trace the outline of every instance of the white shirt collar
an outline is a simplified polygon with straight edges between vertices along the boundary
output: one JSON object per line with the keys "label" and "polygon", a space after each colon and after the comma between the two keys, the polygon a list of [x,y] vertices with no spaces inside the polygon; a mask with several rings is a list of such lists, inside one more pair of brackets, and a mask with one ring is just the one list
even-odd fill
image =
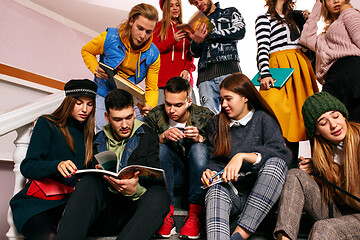
{"label": "white shirt collar", "polygon": [[343,141],[337,145],[333,146],[334,158],[334,162],[341,166],[344,164],[344,158],[343,145]]}
{"label": "white shirt collar", "polygon": [[235,120],[231,119],[230,123],[230,127],[231,127],[235,125],[240,125],[245,126],[252,118],[255,111],[255,109],[252,109],[248,114],[241,119],[239,120]]}

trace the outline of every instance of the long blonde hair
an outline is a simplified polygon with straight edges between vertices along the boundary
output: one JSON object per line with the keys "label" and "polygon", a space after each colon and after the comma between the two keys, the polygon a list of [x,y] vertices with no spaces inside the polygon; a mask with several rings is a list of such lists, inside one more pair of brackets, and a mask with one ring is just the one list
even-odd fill
{"label": "long blonde hair", "polygon": [[128,18],[122,23],[118,26],[119,30],[119,34],[124,37],[130,37],[130,33],[131,29],[130,22],[131,20],[135,21],[139,16],[142,16],[147,19],[153,21],[158,22],[158,12],[156,8],[149,4],[143,3],[142,3],[133,7],[129,13]]}
{"label": "long blonde hair", "polygon": [[[170,6],[170,0],[164,0],[163,5],[163,13],[160,30],[159,37],[160,35],[160,40],[162,41],[167,38],[169,30],[170,30],[171,19]],[[182,5],[181,0],[177,0],[179,5],[180,5],[180,11],[179,15],[177,19],[178,20],[178,24],[182,24],[183,23],[182,18]]]}
{"label": "long blonde hair", "polygon": [[[325,33],[329,27],[337,18],[333,17],[329,11],[328,10],[326,4],[326,0],[323,0],[322,3],[321,15],[322,15],[325,24],[324,31]],[[349,0],[345,0],[345,3],[349,3],[351,1]]]}
{"label": "long blonde hair", "polygon": [[[347,131],[343,142],[344,158],[344,165],[340,168],[333,160],[334,154],[332,148],[332,144],[320,135],[315,135],[313,149],[313,163],[315,168],[319,173],[322,176],[329,181],[344,188],[347,192],[354,193],[359,184],[360,176],[359,178],[360,170],[360,124],[351,122],[349,122],[345,119],[347,127]],[[322,183],[321,184],[323,199],[328,201],[333,200],[333,196],[334,190],[326,184]],[[350,197],[345,196],[345,200]]]}
{"label": "long blonde hair", "polygon": [[[69,117],[71,117],[71,113],[73,110],[77,99],[71,96],[66,96],[65,98],[58,108],[54,112],[49,115],[44,115],[44,117],[55,124],[59,129],[64,136],[66,142],[69,146],[71,150],[75,153],[74,141],[72,137],[69,132],[68,128],[66,124]],[[93,109],[87,118],[84,122],[83,130],[84,132],[85,154],[85,166],[92,160],[93,154],[92,148],[93,140],[95,125],[95,100],[94,102]]]}

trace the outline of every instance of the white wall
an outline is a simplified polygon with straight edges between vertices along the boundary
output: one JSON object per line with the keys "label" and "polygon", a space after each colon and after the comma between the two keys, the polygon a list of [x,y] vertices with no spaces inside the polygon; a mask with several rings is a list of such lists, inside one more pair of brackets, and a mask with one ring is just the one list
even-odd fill
{"label": "white wall", "polygon": [[0,27],[1,25],[0,36],[1,41],[0,50],[0,62],[1,62],[55,79],[65,82],[72,78],[92,78],[91,73],[88,71],[83,63],[80,52],[82,46],[92,38],[51,19],[22,6],[11,0],[0,0]]}

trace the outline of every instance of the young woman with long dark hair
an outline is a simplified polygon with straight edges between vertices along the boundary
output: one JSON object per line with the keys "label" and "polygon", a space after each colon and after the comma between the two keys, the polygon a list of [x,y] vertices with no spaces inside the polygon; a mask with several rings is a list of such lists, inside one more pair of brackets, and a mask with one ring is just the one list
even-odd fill
{"label": "young woman with long dark hair", "polygon": [[[55,239],[56,227],[61,217],[64,208],[72,188],[79,179],[72,175],[79,169],[84,168],[91,160],[93,156],[92,150],[92,146],[95,124],[95,97],[97,89],[97,85],[92,81],[85,79],[83,80],[71,80],[66,84],[64,88],[66,96],[62,103],[52,114],[40,116],[37,120],[33,130],[26,156],[22,162],[20,168],[22,175],[26,178],[30,180],[22,190],[11,199],[10,204],[15,225],[18,232],[24,235],[26,239]],[[44,192],[43,196],[38,193]],[[56,189],[66,189],[60,191]]]}
{"label": "young woman with long dark hair", "polygon": [[[225,182],[211,186],[206,195],[205,203],[206,207],[206,219],[207,239],[246,239],[254,232],[279,197],[285,180],[288,165],[291,160],[290,151],[286,148],[277,119],[272,110],[260,95],[249,79],[241,73],[235,73],[224,79],[220,86],[221,104],[221,112],[213,118],[209,125],[207,138],[210,143],[209,147],[211,154],[208,167],[201,177],[204,185],[213,181],[213,177],[218,171],[224,170],[220,178]],[[239,216],[236,229],[230,238],[230,217],[236,217]]]}

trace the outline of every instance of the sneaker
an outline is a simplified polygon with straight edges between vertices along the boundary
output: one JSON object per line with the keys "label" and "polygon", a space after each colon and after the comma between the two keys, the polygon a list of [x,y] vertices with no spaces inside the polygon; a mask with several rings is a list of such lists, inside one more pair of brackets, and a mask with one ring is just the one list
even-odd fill
{"label": "sneaker", "polygon": [[154,238],[171,238],[169,237],[176,234],[175,220],[173,212],[170,211],[167,215],[164,220],[164,224],[163,225],[154,236]]}
{"label": "sneaker", "polygon": [[201,218],[200,220],[201,212],[200,214],[189,212],[184,221],[185,223],[181,230],[180,234],[180,238],[183,239],[199,239],[201,234],[200,235],[202,225],[201,222]]}

